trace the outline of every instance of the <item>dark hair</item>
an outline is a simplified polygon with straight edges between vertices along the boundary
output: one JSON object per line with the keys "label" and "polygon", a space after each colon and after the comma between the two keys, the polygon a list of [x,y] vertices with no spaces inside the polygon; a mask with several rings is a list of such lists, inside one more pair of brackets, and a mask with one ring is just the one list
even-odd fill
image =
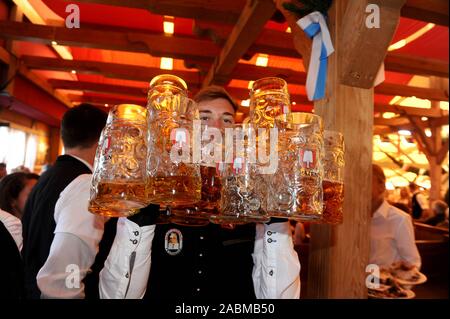
{"label": "dark hair", "polygon": [[4,162],[0,163],[0,168],[6,168],[7,167],[6,163],[2,163]]}
{"label": "dark hair", "polygon": [[372,172],[373,174],[376,178],[379,183],[383,183],[383,185],[386,181],[386,178],[383,170],[379,165],[373,164],[372,165]]}
{"label": "dark hair", "polygon": [[61,126],[61,136],[65,148],[72,148],[76,147],[87,148],[98,142],[102,130],[106,124],[107,114],[103,111],[87,103],[83,103],[70,109],[64,114]]}
{"label": "dark hair", "polygon": [[5,211],[18,217],[20,217],[16,215],[21,212],[16,211],[12,204],[13,200],[18,199],[20,192],[25,188],[27,180],[35,179],[39,179],[39,175],[32,173],[17,172],[8,175],[2,178],[0,182],[0,209]]}
{"label": "dark hair", "polygon": [[227,91],[223,88],[219,86],[217,86],[211,85],[213,86],[209,86],[202,89],[195,95],[194,100],[198,103],[204,101],[209,101],[221,98],[227,100],[232,106],[235,112],[238,110],[238,106],[236,102]]}
{"label": "dark hair", "polygon": [[419,186],[413,182],[410,182],[409,187],[412,191],[413,190],[419,189]]}

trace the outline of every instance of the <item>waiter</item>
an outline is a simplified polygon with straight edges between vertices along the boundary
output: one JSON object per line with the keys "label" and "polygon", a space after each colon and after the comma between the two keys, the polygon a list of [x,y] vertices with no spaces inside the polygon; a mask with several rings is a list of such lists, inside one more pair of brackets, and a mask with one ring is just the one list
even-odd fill
{"label": "waiter", "polygon": [[[159,298],[166,299],[195,297],[204,299],[211,298],[300,298],[300,266],[297,254],[293,248],[292,236],[288,222],[284,220],[265,224],[245,224],[229,229],[214,224],[198,227],[191,227],[172,224],[153,224],[157,214],[158,206],[152,205],[132,217],[119,219],[116,238],[110,253],[100,274],[100,297],[105,298]],[[237,104],[223,88],[213,86],[201,90],[195,98],[198,106],[202,124],[222,128],[233,125]]]}
{"label": "waiter", "polygon": [[[61,125],[61,136],[65,150],[65,155],[59,156],[53,166],[43,174],[33,189],[26,204],[23,220],[23,258],[25,270],[25,281],[26,297],[34,299],[45,298],[80,298],[98,295],[98,273],[102,267],[105,258],[109,250],[106,238],[101,244],[104,231],[104,218],[87,212],[87,204],[93,163],[99,138],[107,117],[106,113],[88,104],[82,104],[69,110],[64,114]],[[72,286],[66,284],[70,271],[76,271],[78,276],[85,283],[73,282]],[[107,228],[114,238],[115,225],[112,221]],[[97,255],[97,262],[93,263]],[[113,243],[111,238],[109,246]],[[97,254],[100,245],[100,253]]]}

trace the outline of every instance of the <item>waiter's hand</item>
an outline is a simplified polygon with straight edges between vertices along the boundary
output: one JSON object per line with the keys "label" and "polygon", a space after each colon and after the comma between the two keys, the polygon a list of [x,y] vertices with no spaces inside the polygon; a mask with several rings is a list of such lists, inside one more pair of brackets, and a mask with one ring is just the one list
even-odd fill
{"label": "waiter's hand", "polygon": [[139,226],[141,227],[145,226],[154,225],[157,219],[160,214],[160,206],[155,204],[151,204],[141,209],[140,208],[139,212],[131,216],[127,217],[127,218],[135,223]]}

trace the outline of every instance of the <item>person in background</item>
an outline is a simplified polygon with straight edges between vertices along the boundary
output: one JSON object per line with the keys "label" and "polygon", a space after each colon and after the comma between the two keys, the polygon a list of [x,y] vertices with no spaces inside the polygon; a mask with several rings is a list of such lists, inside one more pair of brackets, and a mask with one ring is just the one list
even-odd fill
{"label": "person in background", "polygon": [[[117,227],[117,234],[104,268],[100,274],[100,293],[102,298],[117,298],[169,299],[174,297],[174,287],[178,298],[238,298],[242,299],[287,298],[300,298],[300,262],[293,246],[292,233],[288,221],[272,219],[268,224],[250,223],[227,228],[213,224],[197,227],[183,226],[171,223],[155,225],[154,221],[159,207],[154,205],[133,216],[119,219]],[[234,115],[237,110],[237,104],[223,88],[212,86],[201,90],[194,99],[197,103],[202,124],[216,127],[220,129],[228,127],[234,123]],[[178,249],[168,249],[170,237],[178,234]]]}
{"label": "person in background", "polygon": [[428,213],[426,212],[430,210],[429,209],[428,201],[424,195],[421,191],[419,186],[416,184],[412,182],[409,186],[412,196],[411,202],[412,216],[415,219],[419,219],[423,217],[422,215]]}
{"label": "person in background", "polygon": [[0,299],[21,299],[24,297],[23,283],[23,265],[20,253],[23,244],[22,233],[22,225],[20,219],[22,215],[27,198],[31,189],[37,181],[39,176],[34,174],[18,173],[14,173],[6,176],[0,180],[0,250],[2,258],[2,262],[0,262],[0,272],[2,275],[0,279]]}
{"label": "person in background", "polygon": [[39,179],[39,175],[31,173],[17,172],[19,173],[12,173],[4,177],[0,182],[0,209],[1,209],[13,215],[19,219],[22,219],[25,207],[26,202],[30,193],[32,189]]}
{"label": "person in background", "polygon": [[423,219],[423,223],[430,225],[435,226],[444,222],[445,222],[446,216],[446,211],[448,208],[447,204],[443,201],[441,200],[437,200],[432,203],[432,216],[424,220]]}
{"label": "person in background", "polygon": [[[98,251],[102,252],[103,246],[100,242],[104,234],[105,218],[90,213],[87,208],[90,190],[92,168],[99,138],[107,118],[107,114],[94,106],[87,104],[80,104],[79,106],[69,109],[63,116],[61,124],[61,137],[64,145],[65,155],[59,156],[53,166],[44,173],[32,191],[26,205],[23,221],[23,230],[24,244],[22,252],[25,270],[25,281],[26,297],[34,299],[43,298],[82,298],[88,295],[95,297],[98,293],[98,286],[97,282],[98,274],[95,267],[101,268],[96,263],[103,264],[101,259],[94,261]],[[72,289],[66,285],[67,271],[69,265],[76,265],[79,269],[79,276],[82,281],[75,284]]]}
{"label": "person in background", "polygon": [[7,168],[6,170],[7,166],[6,163],[2,163],[4,162],[0,163],[0,180],[5,176],[7,175]]}
{"label": "person in background", "polygon": [[27,199],[31,190],[37,182],[39,176],[31,173],[13,173],[6,176],[0,181],[0,220],[13,238],[20,252],[22,248],[23,241],[22,234],[22,225],[21,221]]}
{"label": "person in background", "polygon": [[383,170],[378,165],[372,164],[372,190],[371,213],[371,234],[370,263],[375,264],[381,267],[390,267],[393,263],[401,261],[414,266],[420,269],[421,263],[421,259],[415,242],[414,231],[411,216],[391,205],[385,199],[385,187],[386,179]]}

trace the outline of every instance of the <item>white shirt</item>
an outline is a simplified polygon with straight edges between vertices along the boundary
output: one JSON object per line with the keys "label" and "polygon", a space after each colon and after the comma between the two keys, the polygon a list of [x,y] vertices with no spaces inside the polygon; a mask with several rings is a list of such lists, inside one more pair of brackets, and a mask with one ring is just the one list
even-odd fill
{"label": "white shirt", "polygon": [[55,207],[54,219],[56,223],[55,234],[47,260],[37,275],[37,283],[41,293],[41,298],[84,298],[84,284],[81,282],[90,270],[98,250],[98,246],[103,234],[106,218],[88,212],[88,205],[90,196],[91,174],[83,174],[74,179],[61,193]]}
{"label": "white shirt", "polygon": [[0,209],[0,220],[11,235],[15,242],[19,250],[20,252],[21,250],[23,245],[22,228],[21,220],[15,216],[11,214]]}
{"label": "white shirt", "polygon": [[[155,225],[141,227],[126,218],[122,218],[118,220],[116,237],[104,267],[100,274],[100,298],[131,299],[143,298],[146,290],[151,267],[151,251],[155,228]],[[297,253],[293,248],[292,234],[288,222],[283,223],[274,223],[269,225],[257,224],[254,251],[252,255],[254,263],[252,275],[255,292],[258,299],[290,298],[300,298],[300,265]],[[134,255],[134,264],[130,265],[131,255]]]}
{"label": "white shirt", "polygon": [[370,263],[378,265],[381,267],[389,267],[392,263],[403,260],[420,268],[421,264],[421,259],[415,241],[414,230],[411,216],[384,201],[381,206],[377,209],[372,218],[371,225],[371,242]]}

